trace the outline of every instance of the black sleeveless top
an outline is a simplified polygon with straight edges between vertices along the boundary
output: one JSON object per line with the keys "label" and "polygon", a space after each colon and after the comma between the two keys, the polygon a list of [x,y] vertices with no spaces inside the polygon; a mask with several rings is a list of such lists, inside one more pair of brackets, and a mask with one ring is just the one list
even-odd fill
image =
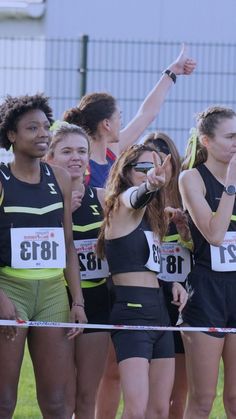
{"label": "black sleeveless top", "polygon": [[96,188],[86,186],[84,195],[81,206],[77,210],[72,213],[73,225],[73,239],[76,240],[88,239],[92,238],[93,239],[98,237],[99,231],[102,223],[103,217],[103,211],[100,203],[97,196],[97,192]]}
{"label": "black sleeveless top", "polygon": [[46,163],[40,163],[40,167],[41,175],[39,184],[31,184],[17,179],[11,172],[10,167],[3,164],[0,165],[0,181],[2,185],[2,190],[0,196],[0,266],[11,266],[11,247],[10,228],[35,227],[62,227],[63,219],[63,197],[59,186],[52,170]]}
{"label": "black sleeveless top", "polygon": [[[216,212],[223,192],[224,187],[213,175],[205,165],[206,164],[202,164],[196,167],[204,182],[206,190],[206,194],[205,198],[211,208],[212,212]],[[210,245],[194,224],[190,216],[189,217],[189,225],[194,246],[194,257],[195,265],[202,265],[210,269],[211,268]],[[236,221],[231,220],[229,224],[228,231],[236,231]],[[236,214],[236,200],[234,204],[233,214]]]}
{"label": "black sleeveless top", "polygon": [[141,222],[135,230],[128,234],[119,238],[109,240],[105,240],[105,251],[111,275],[122,273],[137,272],[150,271],[145,265],[149,258],[149,248],[147,240],[144,231],[150,231],[150,228],[146,220],[143,218]]}
{"label": "black sleeveless top", "polygon": [[[73,238],[74,242],[78,240],[86,240],[91,239],[96,240],[98,236],[102,222],[103,218],[103,211],[101,205],[97,196],[97,189],[86,185],[84,195],[81,206],[77,210],[73,212],[72,216],[73,222]],[[82,288],[83,286],[83,276],[86,270],[93,272],[98,268],[98,264],[100,264],[101,260],[97,258],[94,251],[89,251],[89,259],[88,259],[88,254],[83,252],[83,250],[78,251],[78,256],[82,281]],[[92,278],[88,280],[94,282],[99,282],[103,277],[94,279]]]}

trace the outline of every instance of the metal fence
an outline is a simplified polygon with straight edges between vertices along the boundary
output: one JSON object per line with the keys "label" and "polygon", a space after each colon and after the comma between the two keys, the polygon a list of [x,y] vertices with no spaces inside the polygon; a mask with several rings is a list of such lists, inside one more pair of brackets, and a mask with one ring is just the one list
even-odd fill
{"label": "metal fence", "polygon": [[[86,35],[78,39],[12,38],[0,38],[0,45],[1,62],[0,67],[0,97],[2,98],[7,94],[15,95],[43,91],[50,96],[53,109],[56,118],[60,118],[64,110],[76,104],[83,93],[97,91],[108,91],[117,98],[121,109],[124,125],[133,117],[142,101],[160,77],[162,70],[178,55],[180,48],[180,43],[106,40],[89,39]],[[191,43],[189,47],[190,53],[198,62],[197,71],[190,77],[179,77],[176,84],[172,88],[164,105],[159,115],[148,130],[159,129],[165,131],[175,140],[180,152],[183,152],[190,127],[194,125],[194,114],[212,104],[222,104],[235,108],[236,102],[236,88],[235,84],[236,66],[236,44]]]}

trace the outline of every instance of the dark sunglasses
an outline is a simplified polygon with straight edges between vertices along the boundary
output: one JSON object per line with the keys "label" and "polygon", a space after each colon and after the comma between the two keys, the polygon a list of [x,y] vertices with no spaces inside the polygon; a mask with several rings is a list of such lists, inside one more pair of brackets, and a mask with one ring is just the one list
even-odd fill
{"label": "dark sunglasses", "polygon": [[147,173],[150,169],[154,168],[154,164],[150,162],[139,162],[135,163],[131,163],[130,165],[134,170],[138,172]]}

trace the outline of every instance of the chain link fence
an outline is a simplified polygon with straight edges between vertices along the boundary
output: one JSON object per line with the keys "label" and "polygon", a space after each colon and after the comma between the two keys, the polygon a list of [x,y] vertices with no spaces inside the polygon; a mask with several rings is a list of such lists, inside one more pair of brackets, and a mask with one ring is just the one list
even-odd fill
{"label": "chain link fence", "polygon": [[[98,91],[107,91],[116,97],[122,111],[122,117],[124,125],[134,116],[142,101],[160,77],[162,71],[179,53],[181,45],[175,42],[156,42],[105,40],[90,39],[86,34],[78,39],[12,38],[0,38],[0,52],[1,56],[0,71],[0,97],[3,98],[7,95],[32,94],[38,91],[45,92],[50,98],[56,119],[60,118],[65,109],[75,105],[83,93]],[[176,85],[173,85],[166,101],[159,115],[147,130],[163,130],[174,139],[180,151],[183,152],[190,128],[194,125],[194,114],[212,104],[220,104],[235,108],[236,102],[236,88],[235,84],[236,66],[236,44],[191,43],[189,47],[190,55],[196,59],[198,63],[197,69],[191,77],[178,77]]]}

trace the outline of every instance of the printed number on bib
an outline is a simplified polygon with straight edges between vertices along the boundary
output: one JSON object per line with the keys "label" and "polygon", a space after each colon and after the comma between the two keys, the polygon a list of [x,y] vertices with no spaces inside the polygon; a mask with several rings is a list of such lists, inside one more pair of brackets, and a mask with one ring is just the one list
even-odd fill
{"label": "printed number on bib", "polygon": [[33,227],[29,228],[11,228],[11,266],[14,268],[24,269],[45,268],[65,268],[66,264],[65,251],[65,241],[63,228],[59,227],[52,228],[50,227]]}
{"label": "printed number on bib", "polygon": [[74,243],[79,258],[80,268],[81,280],[90,280],[94,279],[105,278],[109,276],[109,271],[108,264],[106,260],[102,260],[96,256],[96,249],[97,239],[85,239],[83,240],[75,240]]}
{"label": "printed number on bib", "polygon": [[166,242],[162,242],[161,247],[161,270],[158,278],[165,281],[171,281],[184,282],[191,268],[190,254],[189,250],[183,247],[179,243]]}
{"label": "printed number on bib", "polygon": [[148,244],[149,248],[149,258],[146,264],[145,265],[148,269],[155,272],[159,272],[160,270],[160,253],[159,244],[160,246],[159,240],[154,234],[152,231],[144,231]]}
{"label": "printed number on bib", "polygon": [[211,255],[211,262],[212,270],[217,271],[236,271],[236,232],[232,231],[226,233],[223,243],[219,246],[215,246],[211,245],[210,247]]}

